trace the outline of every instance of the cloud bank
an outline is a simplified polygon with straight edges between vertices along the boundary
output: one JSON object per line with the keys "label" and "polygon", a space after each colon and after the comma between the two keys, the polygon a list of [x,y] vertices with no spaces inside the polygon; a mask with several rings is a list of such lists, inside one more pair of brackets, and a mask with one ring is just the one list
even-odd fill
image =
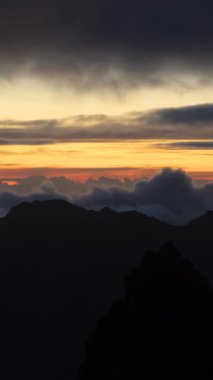
{"label": "cloud bank", "polygon": [[[22,121],[18,120],[4,120],[0,121],[0,145],[41,145],[71,142],[90,141],[142,140],[153,139],[190,139],[194,140],[204,139],[208,140],[213,139],[213,104],[202,104],[193,106],[153,110],[146,112],[134,112],[118,116],[94,115],[81,115],[63,119],[41,120]],[[212,142],[206,147],[210,150]],[[190,143],[187,147],[190,148]]]}
{"label": "cloud bank", "polygon": [[134,189],[130,191],[116,188],[106,189],[96,188],[91,194],[83,196],[78,200],[78,204],[90,208],[98,210],[106,206],[118,211],[135,210],[145,214],[151,216],[176,224],[182,224],[201,215],[207,211],[213,209],[213,184],[209,183],[201,186],[196,186],[192,181],[190,177],[180,170],[164,169],[161,173],[148,180],[143,180],[139,181],[134,185]]}
{"label": "cloud bank", "polygon": [[209,210],[213,210],[213,182],[205,183],[199,186],[193,182],[191,178],[182,171],[168,168],[153,177],[149,179],[142,179],[138,181],[127,180],[123,181],[104,178],[97,180],[88,180],[85,184],[81,184],[62,178],[54,178],[47,180],[42,177],[22,179],[19,184],[9,191],[10,186],[2,184],[0,188],[0,208],[1,216],[5,215],[13,206],[24,201],[27,201],[62,198],[83,207],[94,210],[100,210],[105,207],[109,207],[117,211],[121,211],[134,210],[170,223],[177,224],[184,224],[191,220],[200,216]]}

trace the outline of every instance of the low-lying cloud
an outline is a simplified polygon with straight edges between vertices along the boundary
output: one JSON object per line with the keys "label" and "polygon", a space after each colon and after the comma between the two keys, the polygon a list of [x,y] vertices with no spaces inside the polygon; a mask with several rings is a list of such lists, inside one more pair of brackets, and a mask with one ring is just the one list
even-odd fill
{"label": "low-lying cloud", "polygon": [[99,210],[108,207],[120,212],[121,211],[134,210],[170,223],[177,224],[183,224],[195,218],[200,216],[209,210],[213,210],[213,183],[209,182],[198,186],[192,179],[181,170],[175,170],[168,168],[149,179],[143,179],[136,181],[127,180],[123,181],[104,178],[97,180],[88,180],[84,185],[61,177],[60,179],[53,178],[48,180],[42,177],[37,177],[29,179],[24,179],[16,186],[9,191],[10,186],[2,184],[0,190],[0,213],[2,217],[13,207],[17,204],[26,201],[53,199],[61,198],[91,210]]}
{"label": "low-lying cloud", "polygon": [[207,211],[213,209],[213,183],[203,184],[202,186],[198,186],[193,183],[190,177],[180,170],[164,169],[161,173],[150,179],[138,181],[134,186],[133,190],[129,191],[117,188],[105,189],[97,188],[90,194],[81,197],[77,203],[83,206],[94,209],[99,210],[106,206],[118,211],[135,210],[145,214],[151,216],[167,221],[171,223],[180,224],[188,222],[188,221],[201,215]]}

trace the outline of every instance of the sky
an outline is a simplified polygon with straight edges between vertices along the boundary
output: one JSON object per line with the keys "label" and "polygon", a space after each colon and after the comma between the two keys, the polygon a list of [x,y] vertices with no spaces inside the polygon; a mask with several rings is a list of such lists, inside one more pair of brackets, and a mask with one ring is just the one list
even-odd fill
{"label": "sky", "polygon": [[209,0],[113,0],[0,0],[0,179],[14,186],[19,178],[43,176],[49,177],[64,177],[82,182],[91,177],[95,179],[102,177],[135,179],[154,176],[166,167],[183,170],[195,180],[213,180],[213,25],[212,21],[213,3]]}

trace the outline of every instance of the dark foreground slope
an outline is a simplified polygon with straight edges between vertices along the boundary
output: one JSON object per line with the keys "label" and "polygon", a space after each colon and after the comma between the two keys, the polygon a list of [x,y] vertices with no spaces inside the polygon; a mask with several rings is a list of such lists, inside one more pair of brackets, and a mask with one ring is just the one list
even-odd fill
{"label": "dark foreground slope", "polygon": [[29,204],[25,203],[13,209],[6,218],[0,220],[0,378],[29,379],[74,379],[76,370],[84,352],[84,343],[98,319],[107,311],[114,297],[120,297],[122,290],[122,279],[140,260],[145,249],[155,249],[171,239],[184,254],[192,257],[196,267],[213,279],[213,235],[212,231],[213,221],[213,214],[210,213],[184,227],[175,227],[134,212],[117,213],[107,209],[98,213],[85,210],[62,201],[48,201]]}
{"label": "dark foreground slope", "polygon": [[81,368],[81,380],[98,380],[158,378],[188,378],[197,377],[210,379],[213,374],[212,350],[213,328],[213,294],[208,285],[207,280],[196,271],[190,261],[181,257],[172,245],[165,245],[159,253],[149,252],[144,256],[141,264],[133,270],[125,280],[125,298],[114,303],[110,311],[98,324],[87,345],[87,356]]}

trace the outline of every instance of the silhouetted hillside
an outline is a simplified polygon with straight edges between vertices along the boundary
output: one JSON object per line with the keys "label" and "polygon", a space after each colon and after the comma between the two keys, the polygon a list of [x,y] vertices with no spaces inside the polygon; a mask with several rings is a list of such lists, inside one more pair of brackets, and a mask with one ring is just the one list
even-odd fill
{"label": "silhouetted hillside", "polygon": [[196,376],[203,378],[213,375],[212,349],[213,327],[212,321],[213,317],[213,294],[208,285],[207,280],[195,270],[190,260],[182,258],[172,245],[168,244],[161,249],[159,253],[147,252],[144,257],[141,264],[134,269],[125,279],[125,298],[114,303],[110,311],[98,324],[87,345],[87,356],[81,368],[81,380],[95,380],[161,378],[173,378],[178,375],[182,378]]}
{"label": "silhouetted hillside", "polygon": [[175,227],[135,212],[117,213],[107,208],[100,212],[88,211],[63,201],[48,201],[21,204],[13,209],[6,217],[0,220],[0,378],[35,379],[54,379],[73,378],[84,353],[84,343],[98,320],[108,309],[113,300],[122,296],[122,279],[132,268],[140,262],[143,252],[147,249],[156,249],[171,240],[183,254],[192,258],[195,265],[203,273],[207,274],[210,282],[213,278],[213,236],[212,232],[213,215],[209,214],[184,227]]}

